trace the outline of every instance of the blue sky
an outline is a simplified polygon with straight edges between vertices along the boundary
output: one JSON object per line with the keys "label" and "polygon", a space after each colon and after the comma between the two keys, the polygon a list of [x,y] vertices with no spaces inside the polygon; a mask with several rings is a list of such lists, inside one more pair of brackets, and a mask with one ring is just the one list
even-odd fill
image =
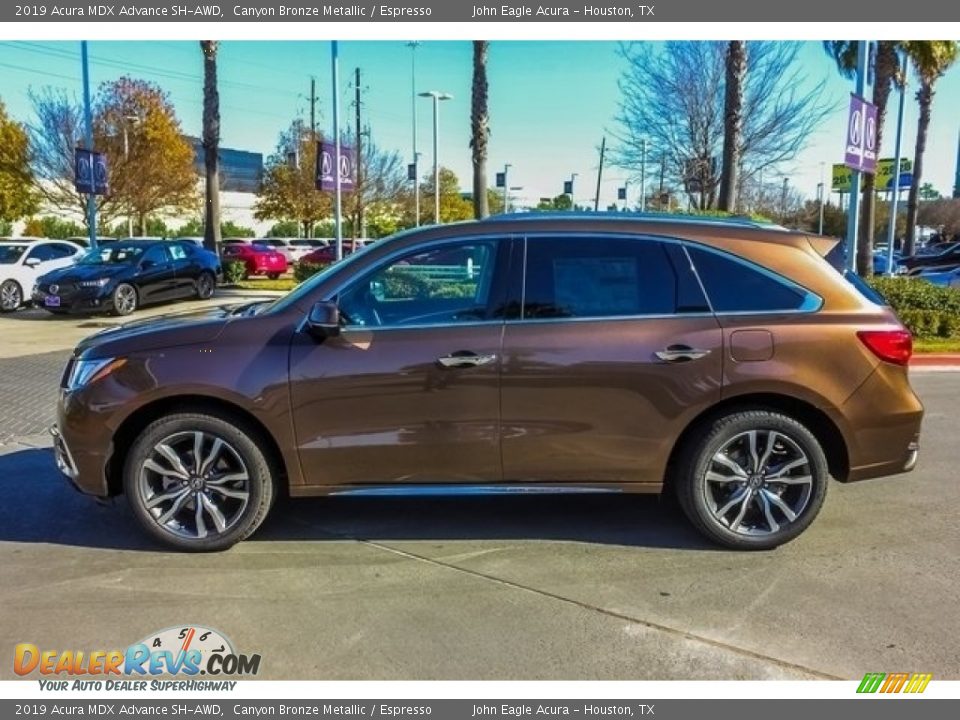
{"label": "blue sky", "polygon": [[[563,180],[578,172],[576,196],[581,203],[594,196],[599,141],[614,130],[618,103],[617,80],[624,66],[614,42],[497,41],[491,44],[489,66],[491,127],[489,174],[511,163],[510,184],[524,188],[515,194],[530,200],[561,193]],[[316,76],[320,111],[318,124],[327,131],[333,126],[329,42],[233,41],[222,43],[219,65],[224,146],[266,153],[274,151],[278,133],[297,116],[309,117],[310,76]],[[344,122],[353,122],[353,70],[361,67],[364,119],[379,146],[399,150],[408,161],[412,146],[411,50],[399,41],[349,41],[340,43],[342,115]],[[169,93],[187,133],[200,134],[202,69],[198,43],[175,41],[139,42],[90,42],[91,80],[95,85],[126,73],[157,82]],[[454,99],[440,105],[440,160],[456,172],[464,189],[470,184],[469,118],[472,49],[469,42],[426,41],[417,48],[417,91],[436,89],[454,94]],[[63,88],[81,97],[79,42],[0,42],[0,96],[14,117],[30,121],[28,90],[49,85]],[[811,139],[807,148],[784,173],[805,195],[814,196],[822,167],[842,160],[847,95],[853,84],[839,76],[817,42],[806,43],[800,57],[811,84],[828,79],[828,94],[840,107]],[[960,68],[954,68],[938,85],[923,178],[948,196],[952,191],[960,116]],[[419,147],[424,172],[432,165],[432,124],[430,100],[419,99]],[[627,173],[615,167],[605,169],[600,204],[612,202]],[[904,154],[912,155],[917,111],[912,92],[908,96],[904,140]],[[883,155],[892,155],[895,111],[889,114]]]}

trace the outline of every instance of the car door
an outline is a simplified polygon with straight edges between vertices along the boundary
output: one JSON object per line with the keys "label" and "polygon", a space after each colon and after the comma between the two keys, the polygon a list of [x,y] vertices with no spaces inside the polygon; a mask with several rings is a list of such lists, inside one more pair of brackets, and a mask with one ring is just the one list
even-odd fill
{"label": "car door", "polygon": [[138,288],[141,304],[160,302],[170,299],[176,295],[175,290],[176,275],[172,258],[166,244],[156,244],[149,247],[144,253],[139,262],[139,266],[135,278],[135,283]]}
{"label": "car door", "polygon": [[[342,326],[340,335],[319,342],[302,333],[291,347],[290,374],[293,419],[304,475],[310,484],[471,483],[498,482],[502,477],[499,447],[499,383],[502,324],[503,273],[498,270],[508,249],[498,240],[480,239],[409,249],[351,280],[338,294]],[[431,264],[426,258],[439,247],[458,247],[460,261],[456,264]]]}
{"label": "car door", "polygon": [[172,259],[175,276],[172,290],[175,297],[188,297],[196,294],[196,283],[202,268],[199,256],[195,249],[189,247],[184,243],[171,243],[167,249]]}
{"label": "car door", "polygon": [[661,483],[664,462],[679,434],[702,406],[720,399],[723,361],[721,330],[706,301],[682,245],[651,238],[597,235],[593,236],[552,235],[527,237],[520,291],[510,294],[521,310],[505,324],[502,379],[502,449],[505,481]]}
{"label": "car door", "polygon": [[59,267],[56,260],[62,256],[55,248],[53,243],[35,243],[21,261],[22,266],[23,284],[25,291],[29,293],[38,277]]}

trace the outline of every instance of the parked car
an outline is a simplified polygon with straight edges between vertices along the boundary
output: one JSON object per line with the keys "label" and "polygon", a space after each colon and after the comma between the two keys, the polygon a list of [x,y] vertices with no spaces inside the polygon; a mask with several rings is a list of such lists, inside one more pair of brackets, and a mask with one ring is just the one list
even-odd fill
{"label": "parked car", "polygon": [[234,243],[223,248],[222,255],[224,261],[239,261],[245,264],[247,276],[265,275],[270,279],[277,279],[288,270],[288,263],[285,257],[272,247],[255,243]]}
{"label": "parked car", "polygon": [[73,264],[84,252],[83,248],[71,242],[63,240],[30,239],[25,241],[12,240],[0,242],[0,312],[12,312],[30,301],[30,295],[38,277],[46,272]]}
{"label": "parked car", "polygon": [[188,297],[207,299],[214,295],[221,264],[216,255],[188,241],[130,240],[110,243],[85,253],[75,265],[48,273],[39,278],[33,293],[33,302],[56,314],[108,311],[120,315],[129,315],[142,306]]}
{"label": "parked car", "polygon": [[898,267],[902,257],[899,252],[894,251],[891,263],[888,255],[886,249],[879,249],[874,251],[873,256],[873,273],[879,275],[885,275],[889,273],[896,273]]}
{"label": "parked car", "polygon": [[932,284],[944,287],[960,288],[960,265],[951,267],[931,269],[924,269],[915,275],[917,279],[928,282]]}
{"label": "parked car", "polygon": [[290,239],[288,242],[288,247],[292,255],[292,262],[299,262],[308,254],[327,245],[323,240],[311,238],[301,238],[299,239]]}
{"label": "parked car", "polygon": [[[305,263],[320,264],[330,264],[336,260],[336,244],[329,244],[315,249],[302,257],[300,261]],[[342,243],[342,252],[344,257],[364,248],[367,245],[361,241],[355,244],[352,240],[344,240]]]}
{"label": "parked car", "polygon": [[900,261],[900,265],[907,274],[919,272],[921,268],[940,268],[954,266],[960,264],[960,241],[943,246],[938,252],[927,255],[918,254],[904,258]]}
{"label": "parked car", "polygon": [[[221,550],[251,535],[263,521],[278,494],[372,496],[477,492],[674,492],[694,526],[714,542],[738,549],[768,549],[794,539],[812,523],[824,500],[830,475],[843,483],[911,471],[917,462],[923,410],[907,379],[912,337],[879,295],[855,275],[838,272],[830,263],[835,241],[739,219],[588,213],[525,214],[405,231],[314,275],[282,298],[136,324],[88,337],[76,348],[63,375],[54,439],[58,467],[80,490],[96,496],[125,495],[140,525],[155,538],[183,550]],[[459,273],[444,252],[442,272],[423,261],[441,250],[457,252]],[[868,495],[846,498],[871,513]]]}

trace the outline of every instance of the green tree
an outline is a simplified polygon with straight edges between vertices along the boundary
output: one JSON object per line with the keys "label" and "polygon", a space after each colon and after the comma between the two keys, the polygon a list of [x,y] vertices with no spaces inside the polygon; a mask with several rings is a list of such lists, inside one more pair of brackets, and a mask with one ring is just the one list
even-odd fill
{"label": "green tree", "polygon": [[936,83],[957,60],[960,53],[960,47],[956,41],[950,40],[938,41],[907,41],[904,46],[919,79],[920,86],[916,95],[919,107],[919,113],[913,167],[913,183],[908,193],[906,235],[904,248],[905,254],[912,254],[915,246],[916,228],[919,206],[919,189],[922,178],[924,156]]}
{"label": "green tree", "polygon": [[220,117],[217,75],[217,63],[218,41],[202,40],[200,44],[203,57],[204,77],[203,100],[202,139],[204,155],[205,181],[204,245],[208,250],[216,251],[221,239],[220,232],[220,190],[219,167]]}
{"label": "green tree", "polygon": [[[36,211],[37,207],[37,197],[32,189],[33,179],[29,161],[29,142],[26,130],[22,125],[8,116],[4,104],[0,100],[0,221],[8,225],[13,222]],[[9,234],[9,228],[3,234]]]}
{"label": "green tree", "polygon": [[332,215],[332,194],[318,191],[315,185],[317,146],[314,134],[300,120],[296,120],[280,136],[275,153],[268,158],[265,164],[262,184],[254,206],[254,217],[259,220],[295,221],[299,223],[305,236],[311,236],[315,223]]}
{"label": "green tree", "polygon": [[473,189],[472,198],[475,218],[480,219],[486,217],[489,213],[487,189],[487,173],[486,166],[488,153],[489,124],[487,63],[489,46],[489,41],[473,40],[473,72],[471,106],[471,138],[470,145],[472,152],[473,176]]}
{"label": "green tree", "polygon": [[268,237],[280,237],[282,238],[297,237],[300,231],[300,224],[296,221],[283,221],[272,225],[265,235]]}
{"label": "green tree", "polygon": [[[872,102],[877,107],[876,148],[879,155],[882,142],[887,108],[890,92],[895,83],[902,83],[903,79],[898,77],[900,64],[898,54],[902,48],[902,43],[895,41],[878,41],[873,56],[873,68],[874,78]],[[872,274],[872,252],[876,222],[875,174],[864,174],[862,187],[863,191],[861,211],[863,220],[860,225],[860,236],[858,244],[857,270],[860,275],[868,276]],[[858,41],[826,41],[823,48],[835,61],[841,73],[848,77],[855,77],[857,65]]]}
{"label": "green tree", "polygon": [[30,218],[27,222],[24,229],[24,235],[38,237],[44,237],[54,239],[64,239],[72,237],[78,237],[86,235],[85,227],[76,222],[59,218],[54,216],[45,216],[41,218]]}
{"label": "green tree", "polygon": [[560,194],[551,199],[541,199],[536,208],[539,211],[564,211],[573,209],[573,205],[571,197],[566,194]]}
{"label": "green tree", "polygon": [[937,200],[942,198],[941,194],[931,183],[927,182],[920,187],[918,192],[920,200],[928,201]]}
{"label": "green tree", "polygon": [[[474,217],[472,201],[463,195],[460,190],[459,181],[455,173],[446,167],[439,168],[440,223],[445,223],[466,220]],[[421,202],[421,224],[429,224],[433,222],[433,202],[434,194],[433,175],[426,176],[421,186],[421,196],[428,202]]]}

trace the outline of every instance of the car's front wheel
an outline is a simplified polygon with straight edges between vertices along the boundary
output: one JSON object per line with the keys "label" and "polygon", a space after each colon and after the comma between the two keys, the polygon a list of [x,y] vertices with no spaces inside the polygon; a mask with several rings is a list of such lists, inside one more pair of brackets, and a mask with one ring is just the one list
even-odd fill
{"label": "car's front wheel", "polygon": [[115,289],[112,296],[114,311],[116,315],[123,316],[132,314],[138,308],[139,300],[136,288],[132,285],[127,283],[120,283]]}
{"label": "car's front wheel", "polygon": [[810,430],[789,416],[767,410],[747,410],[718,418],[698,429],[682,451],[677,467],[676,486],[679,501],[686,515],[703,534],[722,545],[735,549],[770,549],[794,539],[811,524],[823,504],[829,479],[827,460],[820,444]]}
{"label": "car's front wheel", "polygon": [[252,534],[264,520],[274,497],[275,481],[257,433],[232,419],[204,413],[178,413],[163,417],[150,424],[135,441],[127,457],[124,472],[124,490],[135,517],[153,537],[178,549],[190,551],[216,551],[226,549]]}
{"label": "car's front wheel", "polygon": [[204,271],[198,278],[196,290],[198,298],[203,300],[210,299],[214,295],[216,287],[215,279],[213,275]]}
{"label": "car's front wheel", "polygon": [[20,285],[17,281],[11,279],[3,282],[0,286],[0,311],[5,312],[12,312],[18,309],[23,302],[23,291]]}
{"label": "car's front wheel", "polygon": [[272,280],[276,280],[280,278],[281,273],[271,272],[267,274],[268,279]]}

